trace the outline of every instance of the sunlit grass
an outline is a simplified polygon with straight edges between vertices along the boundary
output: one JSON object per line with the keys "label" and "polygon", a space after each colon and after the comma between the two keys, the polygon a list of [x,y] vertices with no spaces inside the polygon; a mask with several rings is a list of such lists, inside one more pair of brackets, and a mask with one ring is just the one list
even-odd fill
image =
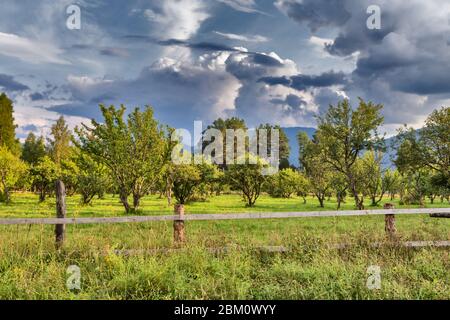
{"label": "sunlit grass", "polygon": [[[449,254],[448,248],[431,248],[411,249],[390,247],[372,248],[369,243],[386,241],[383,216],[224,221],[192,221],[186,223],[187,241],[186,247],[180,251],[165,251],[173,247],[172,224],[168,222],[102,225],[67,225],[66,239],[62,252],[57,252],[54,247],[53,226],[0,226],[0,298],[9,299],[280,299],[450,299]],[[246,208],[239,195],[223,195],[206,201],[189,204],[185,210],[189,213],[221,213],[322,210],[315,199],[309,198],[305,206],[300,198],[278,199],[262,196],[254,208]],[[433,219],[425,215],[397,216],[397,229],[401,240],[450,240],[450,219]],[[55,217],[54,198],[40,205],[35,194],[15,194],[11,206],[0,205],[0,217]],[[117,197],[108,196],[102,200],[95,199],[93,206],[80,206],[78,197],[68,197],[68,216],[124,216],[124,211]],[[150,195],[144,199],[141,214],[167,214],[172,212],[165,199]],[[78,265],[82,273],[82,290],[76,294],[66,288],[66,268],[73,264]],[[366,288],[367,268],[371,265],[379,265],[382,270],[382,290],[370,290]],[[291,250],[286,253],[266,253],[259,250],[260,246],[282,246]],[[335,243],[349,243],[354,246],[337,251],[329,246]],[[326,203],[326,210],[335,210],[336,203],[332,200]],[[349,199],[342,209],[353,209],[353,202]],[[127,250],[128,255],[116,254],[116,250]],[[215,252],[210,249],[225,247],[226,251]],[[438,201],[434,206],[445,206]]]}

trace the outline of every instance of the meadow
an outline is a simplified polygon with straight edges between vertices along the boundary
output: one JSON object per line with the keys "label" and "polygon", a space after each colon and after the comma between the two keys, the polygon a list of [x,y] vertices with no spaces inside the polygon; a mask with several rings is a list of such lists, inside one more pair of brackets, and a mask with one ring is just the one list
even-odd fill
{"label": "meadow", "polygon": [[[67,225],[66,240],[63,249],[59,252],[54,249],[53,226],[0,226],[0,299],[450,299],[450,261],[448,248],[405,248],[390,244],[385,237],[383,216],[263,220],[219,221],[203,221],[187,222],[186,227],[188,243],[182,248],[173,251],[171,222],[103,225]],[[215,213],[265,212],[328,210],[336,210],[336,199],[329,199],[322,210],[314,198],[308,197],[306,205],[301,198],[276,199],[263,195],[253,208],[247,208],[239,195],[223,195],[186,205],[186,212],[194,214]],[[397,229],[401,240],[450,240],[450,219],[432,219],[425,215],[397,216]],[[29,193],[15,193],[11,205],[0,205],[0,218],[25,217],[55,217],[55,199],[51,198],[39,205],[36,195]],[[79,196],[67,197],[67,217],[80,217],[123,216],[124,212],[118,198],[109,195],[102,199],[95,199],[92,206],[81,206]],[[143,199],[141,215],[171,214],[174,210],[167,205],[167,201],[156,196],[149,196]],[[66,288],[66,268],[75,264],[81,269],[81,290],[71,291]],[[367,268],[373,265],[381,266],[382,289],[371,290],[366,287]],[[263,246],[281,246],[288,248],[289,252],[272,252],[260,248]],[[427,207],[449,207],[448,203],[437,201],[432,205],[427,202]],[[352,245],[338,250],[331,245],[345,242]],[[350,197],[341,209],[354,209]],[[384,246],[375,248],[371,246],[372,242],[383,242]],[[385,199],[382,204],[390,201],[400,208],[398,200]]]}

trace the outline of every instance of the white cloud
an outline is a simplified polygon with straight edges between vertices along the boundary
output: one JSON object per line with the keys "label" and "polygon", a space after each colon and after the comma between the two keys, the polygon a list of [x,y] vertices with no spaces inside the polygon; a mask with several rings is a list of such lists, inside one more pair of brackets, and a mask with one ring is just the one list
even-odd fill
{"label": "white cloud", "polygon": [[241,35],[230,33],[221,33],[223,32],[214,31],[214,33],[223,37],[230,40],[234,40],[248,42],[258,42],[256,43],[262,42],[266,42],[270,40],[269,38],[259,35]]}
{"label": "white cloud", "polygon": [[258,13],[262,14],[267,15],[266,13],[259,10],[255,8],[256,4],[254,0],[217,0],[217,1],[227,5],[237,11],[248,13]]}
{"label": "white cloud", "polygon": [[12,34],[0,32],[0,54],[17,58],[23,61],[35,64],[44,63],[66,64],[66,65],[71,63],[59,57],[63,51],[50,44],[35,41]]}
{"label": "white cloud", "polygon": [[145,10],[144,14],[148,20],[155,23],[156,30],[155,28],[152,32],[160,37],[168,39],[172,38],[182,40],[187,40],[193,36],[197,32],[201,25],[209,16],[205,2],[198,0],[189,0],[167,1],[159,1],[155,8]]}

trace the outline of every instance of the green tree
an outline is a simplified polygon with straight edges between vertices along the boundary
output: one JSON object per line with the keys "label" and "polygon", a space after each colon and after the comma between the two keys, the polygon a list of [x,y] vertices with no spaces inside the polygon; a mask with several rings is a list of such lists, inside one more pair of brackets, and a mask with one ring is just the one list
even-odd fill
{"label": "green tree", "polygon": [[173,194],[178,204],[185,204],[191,199],[195,192],[195,189],[201,181],[201,173],[197,166],[189,164],[190,165],[184,164],[175,166],[172,177],[173,181]]}
{"label": "green tree", "polygon": [[377,129],[383,122],[383,118],[380,113],[383,106],[374,104],[370,102],[367,103],[360,99],[358,108],[354,111],[351,107],[349,102],[346,98],[335,106],[331,105],[325,115],[318,117],[318,129],[316,133],[316,143],[318,143],[322,152],[322,161],[328,164],[335,170],[341,173],[346,177],[350,192],[355,200],[355,204],[358,209],[363,209],[364,205],[358,189],[358,182],[354,172],[354,167],[357,160],[363,151],[370,150],[381,150],[384,146],[384,138],[378,136]]}
{"label": "green tree", "polygon": [[44,138],[42,136],[38,138],[33,132],[30,132],[27,137],[23,146],[21,159],[31,165],[34,165],[38,163],[40,159],[42,159],[46,154]]}
{"label": "green tree", "polygon": [[284,169],[273,175],[268,177],[265,186],[266,191],[273,197],[278,198],[290,198],[294,194],[298,193],[302,190],[300,190],[304,183],[304,178],[299,172],[289,168],[288,169]]}
{"label": "green tree", "polygon": [[57,121],[51,128],[51,138],[48,138],[49,148],[49,153],[54,161],[57,165],[61,165],[61,161],[69,159],[72,151],[71,148],[72,133],[69,129],[63,116],[61,116]]}
{"label": "green tree", "polygon": [[359,179],[360,183],[362,182],[364,192],[368,194],[371,200],[371,206],[377,206],[381,202],[384,196],[387,191],[386,186],[383,182],[383,178],[384,172],[382,168],[381,163],[383,157],[382,153],[377,153],[373,151],[367,151],[361,159],[362,169],[361,173],[363,173]]}
{"label": "green tree", "polygon": [[39,194],[39,201],[43,202],[49,194],[53,193],[55,183],[59,175],[59,171],[58,167],[54,162],[49,156],[45,156],[35,165],[30,168],[30,174],[33,180],[33,185],[35,189]]}
{"label": "green tree", "polygon": [[108,189],[110,185],[110,180],[108,170],[106,166],[96,161],[86,153],[78,152],[75,161],[78,168],[79,168],[77,176],[77,191],[81,194],[82,198],[81,200],[82,204],[86,205],[90,204],[95,196],[102,197]]}
{"label": "green tree", "polygon": [[341,204],[344,202],[347,195],[348,186],[347,181],[345,177],[342,173],[337,172],[333,172],[331,175],[331,186],[333,191],[335,192],[337,201],[337,210],[341,209]]}
{"label": "green tree", "polygon": [[5,146],[0,146],[0,178],[1,186],[0,201],[5,202],[9,204],[11,200],[10,191],[16,184],[19,180],[21,176],[25,173],[27,168],[24,162],[21,161],[19,157],[15,155]]}
{"label": "green tree", "polygon": [[[97,161],[107,165],[118,187],[121,201],[127,213],[138,209],[142,197],[150,192],[155,187],[166,160],[167,148],[164,131],[153,117],[153,109],[147,106],[142,113],[137,107],[128,117],[127,121],[123,120],[126,109],[123,104],[119,110],[112,106],[108,107],[100,106],[104,119],[103,125],[92,119],[91,126],[84,125],[76,130],[79,139],[77,143],[78,147]],[[129,206],[128,198],[131,193],[133,197],[133,207]]]}
{"label": "green tree", "polygon": [[330,165],[323,161],[323,156],[322,151],[315,140],[310,140],[306,133],[302,132],[298,134],[299,150],[299,155],[300,167],[305,173],[308,179],[311,192],[316,196],[320,204],[320,207],[324,207],[325,196],[328,194],[332,187],[332,169]]}
{"label": "green tree", "polygon": [[[244,120],[236,117],[224,119],[220,118],[216,120],[210,125],[206,129],[216,129],[220,131],[222,135],[223,157],[223,164],[219,166],[224,169],[226,166],[226,129],[238,130],[242,130],[246,133],[248,129],[246,125]],[[234,150],[235,158],[237,157],[237,153],[238,143],[237,139],[235,139],[234,144]],[[203,143],[202,150],[204,150],[209,144],[215,141],[204,141]],[[215,157],[214,153],[212,156]],[[246,145],[248,142],[246,140]]]}
{"label": "green tree", "polygon": [[253,207],[256,201],[259,197],[261,193],[262,187],[266,179],[263,170],[268,168],[267,164],[264,160],[252,155],[246,155],[245,164],[237,164],[229,165],[225,173],[226,180],[233,189],[241,191],[245,202],[248,207]]}
{"label": "green tree", "polygon": [[401,178],[400,175],[397,170],[387,169],[384,173],[382,180],[385,189],[389,194],[391,202],[393,200],[394,200],[395,196],[400,190],[400,182]]}
{"label": "green tree", "polygon": [[3,92],[0,96],[0,146],[6,146],[13,154],[18,155],[20,154],[20,144],[16,137],[15,130],[17,127],[14,122],[15,121],[13,115],[14,111],[12,102]]}
{"label": "green tree", "polygon": [[[267,140],[267,154],[270,155],[272,148],[271,144],[272,138],[271,134],[272,130],[279,130],[279,149],[280,169],[284,169],[289,168],[290,164],[289,163],[290,149],[289,140],[284,130],[278,125],[273,126],[269,124],[259,125],[258,130],[264,129],[267,130],[268,135]],[[259,147],[258,150],[259,152]]]}
{"label": "green tree", "polygon": [[433,111],[427,119],[423,128],[417,131],[411,128],[406,127],[400,130],[397,139],[397,156],[395,163],[398,169],[403,173],[416,170],[422,168],[426,168],[434,170],[444,178],[437,181],[444,182],[444,188],[450,179],[450,107],[443,108]]}

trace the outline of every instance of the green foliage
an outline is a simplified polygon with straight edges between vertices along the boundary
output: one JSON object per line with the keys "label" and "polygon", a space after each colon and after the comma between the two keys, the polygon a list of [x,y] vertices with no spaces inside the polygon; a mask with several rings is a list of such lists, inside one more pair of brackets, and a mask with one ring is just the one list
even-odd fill
{"label": "green foliage", "polygon": [[[269,124],[259,125],[258,130],[263,129],[267,130],[267,154],[270,155],[272,148],[271,144],[272,138],[271,134],[272,130],[279,130],[279,149],[280,169],[284,169],[289,167],[289,160],[290,151],[289,140],[284,130],[278,125],[273,126]],[[259,132],[258,137],[259,139]]]}
{"label": "green foliage", "polygon": [[3,202],[10,203],[11,199],[10,192],[12,188],[16,185],[22,175],[26,173],[27,167],[24,163],[5,146],[1,146],[0,149],[0,201]]}
{"label": "green foliage", "polygon": [[327,113],[318,119],[318,128],[315,141],[321,151],[322,155],[321,159],[328,164],[335,170],[345,175],[350,190],[355,200],[356,207],[363,210],[363,201],[359,194],[358,185],[358,181],[354,174],[356,161],[360,157],[362,152],[366,150],[382,150],[384,147],[384,138],[379,137],[377,131],[378,127],[383,123],[383,118],[380,113],[383,105],[376,105],[371,102],[367,103],[360,98],[358,108],[354,111],[347,99],[340,102],[335,106],[330,105]]}
{"label": "green foliage", "polygon": [[20,154],[20,142],[16,139],[15,130],[17,127],[14,122],[13,112],[13,106],[12,102],[3,92],[0,96],[0,146],[6,146],[13,154],[18,155]]}
{"label": "green foliage", "polygon": [[306,193],[307,180],[301,173],[290,168],[281,170],[280,170],[280,171],[274,175],[268,177],[265,185],[265,189],[271,197],[280,198],[291,198],[292,195],[296,194],[298,195]]}
{"label": "green foliage", "polygon": [[[258,157],[249,154],[245,159],[238,159],[236,164],[229,165],[225,173],[225,177],[229,185],[235,190],[239,190],[241,191],[245,202],[248,207],[253,207],[261,192],[263,184],[266,180],[263,170],[265,169],[269,169],[267,163]],[[237,164],[242,161],[246,162],[243,164]]]}
{"label": "green foliage", "polygon": [[[126,212],[135,211],[140,207],[140,199],[154,188],[164,166],[167,160],[166,153],[168,147],[164,135],[164,131],[153,117],[153,111],[151,107],[146,107],[142,113],[138,108],[128,115],[127,121],[123,120],[126,109],[123,105],[119,110],[112,106],[108,107],[100,106],[105,122],[101,124],[93,120],[90,127],[86,125],[75,130],[79,139],[77,143],[79,148],[97,161],[102,163],[108,167],[119,190],[120,197]],[[133,209],[128,202],[129,194],[133,194]]]}
{"label": "green foliage", "polygon": [[[224,168],[226,163],[226,129],[238,130],[242,130],[246,132],[248,128],[247,127],[244,120],[236,117],[224,119],[220,118],[216,120],[210,125],[206,129],[216,129],[220,131],[222,135],[223,158],[222,163],[224,164],[219,167]],[[209,144],[214,143],[214,141],[210,142],[204,141],[203,143],[202,150],[204,150]],[[235,141],[234,146],[234,151],[236,156],[237,150],[237,141]],[[211,155],[214,156],[216,155]]]}
{"label": "green foliage", "polygon": [[48,138],[49,148],[48,146],[50,156],[57,165],[61,165],[62,161],[69,159],[71,154],[71,146],[72,134],[68,127],[65,120],[62,115],[57,121],[51,128],[51,138]]}
{"label": "green foliage", "polygon": [[49,156],[45,156],[35,165],[30,168],[30,175],[33,181],[33,186],[39,194],[39,201],[44,202],[47,196],[53,193],[55,187],[55,183],[58,178],[60,174],[59,168]]}
{"label": "green foliage", "polygon": [[305,133],[300,133],[298,137],[300,154],[299,157],[301,167],[305,173],[309,181],[310,189],[318,199],[321,207],[324,207],[325,197],[331,189],[333,185],[333,174],[331,165],[323,160],[324,156],[320,146],[315,141],[311,141]]}
{"label": "green foliage", "polygon": [[398,171],[396,170],[387,169],[384,173],[382,180],[383,188],[389,193],[391,200],[393,200],[396,194],[400,192],[401,182],[401,177]]}
{"label": "green foliage", "polygon": [[450,107],[435,110],[427,119],[424,127],[419,131],[406,127],[400,130],[397,141],[397,155],[395,163],[401,173],[410,176],[417,170],[426,168],[435,171],[441,178],[433,180],[439,185],[434,185],[439,188],[444,188],[449,184],[445,181],[450,181],[450,111]]}
{"label": "green foliage", "polygon": [[81,196],[81,201],[84,206],[90,204],[95,196],[102,198],[111,184],[108,171],[105,165],[99,163],[86,154],[78,151],[78,154],[75,158],[76,165],[79,169],[76,176],[77,186],[77,191]]}
{"label": "green foliage", "polygon": [[204,200],[209,196],[216,194],[217,196],[223,190],[224,180],[224,175],[223,171],[219,169],[216,165],[212,164],[208,159],[203,159],[202,163],[197,165],[201,177],[201,181],[197,188],[197,191],[200,197]]}
{"label": "green foliage", "polygon": [[38,163],[40,159],[42,159],[46,154],[45,144],[44,139],[42,136],[38,138],[33,132],[30,132],[25,141],[22,151],[22,159],[30,165],[34,165]]}
{"label": "green foliage", "polygon": [[377,153],[373,151],[367,151],[361,159],[361,167],[358,173],[358,184],[361,185],[360,193],[368,195],[371,200],[371,205],[376,206],[380,203],[383,198],[384,194],[387,192],[386,185],[383,181],[383,175],[384,173],[381,164],[383,157],[382,153]]}
{"label": "green foliage", "polygon": [[195,189],[202,180],[201,173],[197,166],[193,165],[188,165],[184,164],[175,166],[173,172],[172,176],[173,186],[173,194],[179,204],[186,204],[191,198],[195,194]]}

